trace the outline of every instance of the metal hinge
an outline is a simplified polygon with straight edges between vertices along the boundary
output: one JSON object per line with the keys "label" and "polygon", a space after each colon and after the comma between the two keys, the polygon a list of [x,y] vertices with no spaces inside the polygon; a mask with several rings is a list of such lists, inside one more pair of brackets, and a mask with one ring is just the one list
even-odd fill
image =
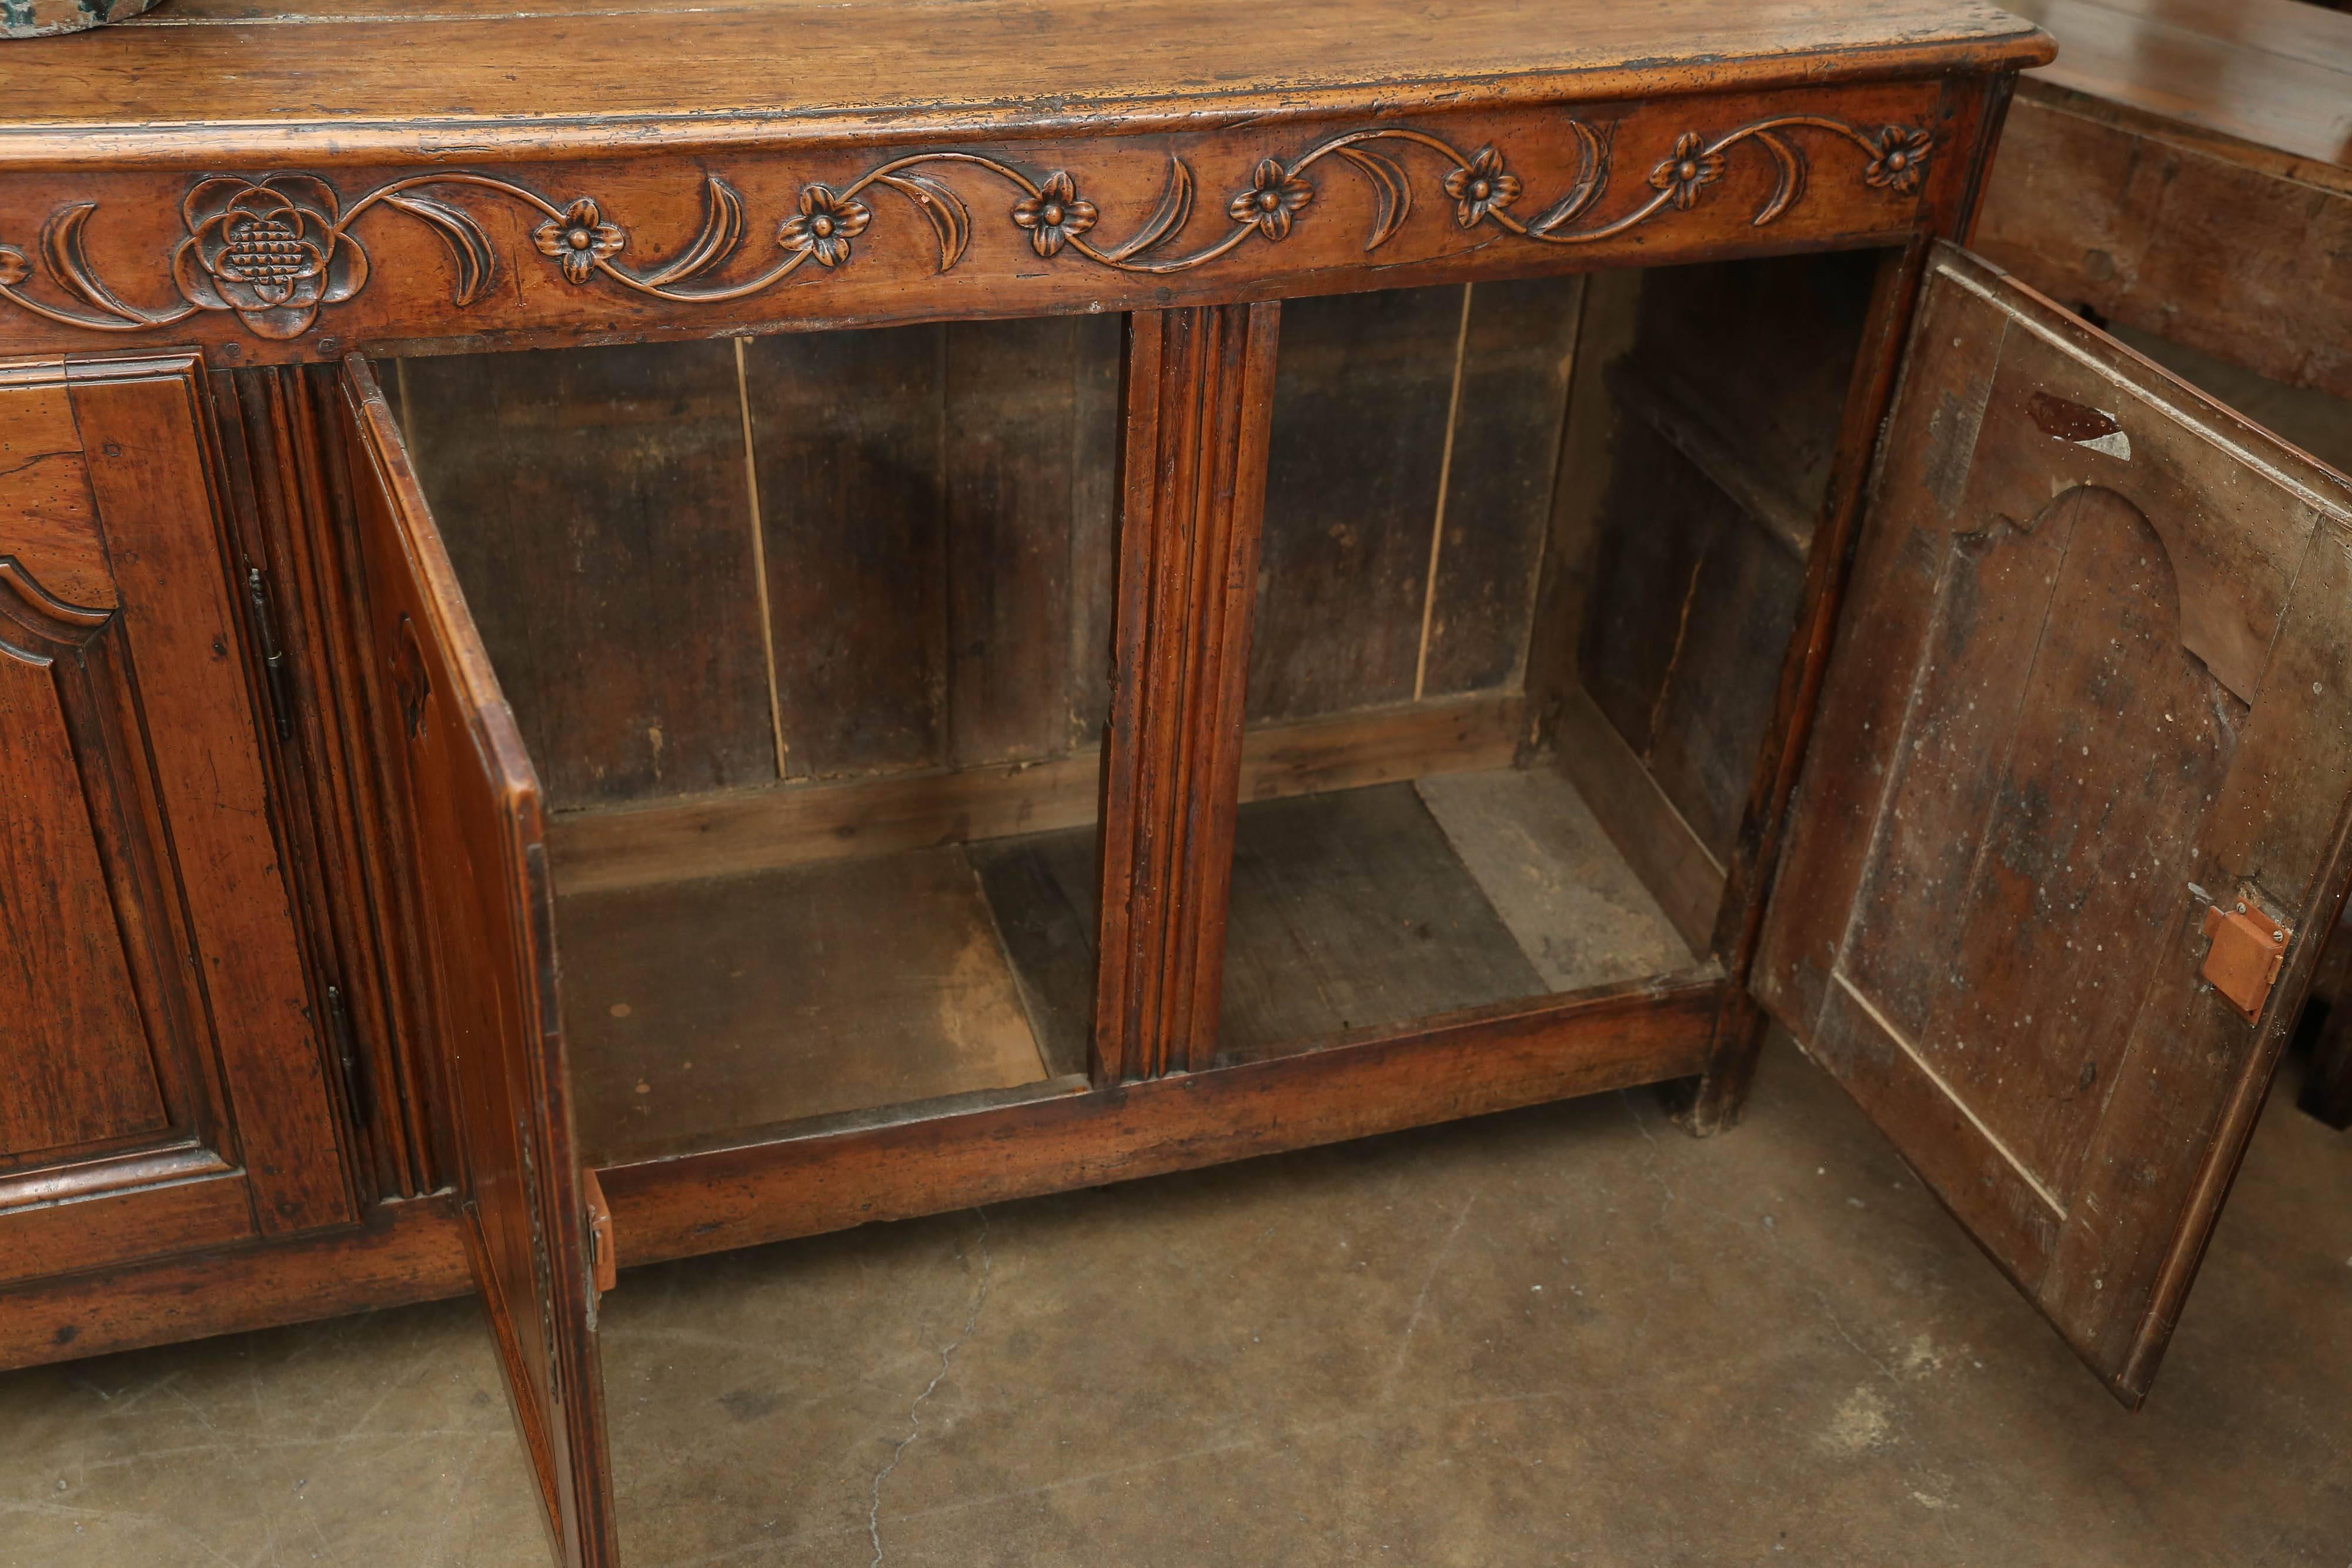
{"label": "metal hinge", "polygon": [[294,729],[294,700],[291,685],[291,671],[279,640],[268,585],[261,568],[248,564],[247,585],[248,602],[274,716],[277,736],[281,742],[291,740]]}
{"label": "metal hinge", "polygon": [[332,1048],[336,1054],[354,1122],[364,1125],[370,1119],[369,1087],[345,996],[339,987],[330,983],[325,988]]}

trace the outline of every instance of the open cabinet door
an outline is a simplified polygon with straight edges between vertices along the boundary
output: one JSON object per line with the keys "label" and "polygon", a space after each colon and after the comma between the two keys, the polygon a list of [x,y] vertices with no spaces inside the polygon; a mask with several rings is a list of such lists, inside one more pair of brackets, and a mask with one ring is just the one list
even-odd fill
{"label": "open cabinet door", "polygon": [[457,1149],[468,1251],[561,1563],[568,1568],[605,1568],[616,1561],[596,1322],[596,1262],[589,1240],[592,1179],[576,1163],[568,1070],[559,1020],[553,920],[541,788],[383,401],[365,363],[354,358],[343,368],[338,413],[367,585],[367,622],[394,792],[394,836],[412,861],[426,1008]]}
{"label": "open cabinet door", "polygon": [[1942,246],[1932,260],[1878,467],[1753,982],[1759,998],[1876,1121],[1946,1206],[2126,1404],[2144,1399],[2248,1137],[2347,878],[2347,804],[2352,800],[2352,498],[2342,480],[1964,251]]}

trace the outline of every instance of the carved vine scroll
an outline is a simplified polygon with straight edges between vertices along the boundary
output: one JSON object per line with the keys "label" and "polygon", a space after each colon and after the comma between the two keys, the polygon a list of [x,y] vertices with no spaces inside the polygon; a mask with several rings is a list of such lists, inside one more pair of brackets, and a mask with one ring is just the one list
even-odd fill
{"label": "carved vine scroll", "polygon": [[[1714,136],[1688,129],[1646,172],[1647,193],[1626,211],[1601,222],[1591,217],[1612,176],[1613,135],[1576,119],[1566,122],[1580,162],[1576,178],[1547,208],[1524,217],[1525,183],[1492,144],[1466,152],[1443,137],[1407,126],[1384,127],[1334,135],[1287,159],[1267,155],[1225,203],[1212,237],[1183,246],[1195,217],[1198,181],[1184,159],[1171,156],[1157,210],[1136,232],[1112,244],[1099,236],[1100,209],[1070,170],[1034,174],[983,153],[940,150],[892,158],[842,186],[809,182],[772,233],[778,256],[751,277],[721,282],[709,277],[740,252],[748,226],[742,195],[717,174],[705,178],[703,226],[686,249],[658,264],[629,265],[630,233],[593,196],[560,203],[508,179],[463,171],[430,171],[387,181],[345,202],[327,181],[308,173],[204,177],[183,198],[184,234],[169,258],[179,301],[158,308],[133,305],[97,275],[84,240],[96,202],[68,204],[46,222],[33,255],[0,242],[0,298],[52,321],[97,331],[137,331],[166,327],[203,311],[233,311],[256,336],[289,340],[311,329],[320,308],[351,299],[368,284],[371,259],[352,227],[362,215],[383,206],[434,229],[453,258],[455,306],[470,306],[492,282],[500,263],[487,231],[457,198],[471,191],[518,204],[541,217],[533,245],[573,286],[603,281],[667,302],[707,305],[754,296],[812,265],[825,272],[847,265],[874,221],[876,190],[903,197],[929,224],[943,273],[961,263],[973,233],[972,198],[950,183],[961,173],[1010,187],[1004,217],[1044,259],[1070,256],[1120,273],[1169,275],[1206,266],[1248,244],[1287,240],[1332,167],[1368,181],[1376,202],[1366,253],[1389,245],[1413,213],[1419,168],[1436,160],[1457,228],[1490,227],[1521,241],[1564,246],[1612,238],[1662,215],[1695,209],[1739,149],[1752,147],[1768,156],[1778,178],[1749,223],[1769,226],[1803,198],[1811,167],[1799,131],[1849,142],[1864,155],[1859,175],[1864,185],[1906,194],[1916,190],[1934,152],[1930,132],[1904,125],[1866,129],[1831,117],[1793,113],[1758,120]],[[27,291],[39,275],[72,301],[59,304]]]}

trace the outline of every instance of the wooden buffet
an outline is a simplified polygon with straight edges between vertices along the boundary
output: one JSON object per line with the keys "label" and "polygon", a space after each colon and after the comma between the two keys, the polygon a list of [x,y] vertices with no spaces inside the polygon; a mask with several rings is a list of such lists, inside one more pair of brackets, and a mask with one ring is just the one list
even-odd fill
{"label": "wooden buffet", "polygon": [[1696,1133],[1736,1120],[1769,1013],[1786,1024],[2120,1398],[2144,1398],[2352,868],[2352,487],[1962,249],[2016,72],[2051,55],[2032,26],[1976,4],[1181,3],[458,5],[424,26],[350,6],[184,0],[105,33],[6,46],[0,169],[0,1364],[17,1364],[479,1289],[562,1562],[617,1561],[595,1322],[615,1268],[1638,1085],[1662,1084]]}

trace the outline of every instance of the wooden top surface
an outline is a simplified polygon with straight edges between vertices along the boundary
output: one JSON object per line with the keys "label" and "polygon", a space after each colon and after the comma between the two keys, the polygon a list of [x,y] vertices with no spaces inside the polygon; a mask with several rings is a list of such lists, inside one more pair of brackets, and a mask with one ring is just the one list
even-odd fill
{"label": "wooden top surface", "polygon": [[2041,22],[2060,42],[2057,61],[2033,74],[2042,81],[2158,117],[2346,170],[2352,170],[2352,16],[2294,0],[2013,0],[2016,10]]}
{"label": "wooden top surface", "polygon": [[1107,114],[1173,123],[1286,112],[1361,112],[1393,104],[1580,99],[2026,66],[2048,57],[2049,41],[2027,22],[1973,0],[437,0],[404,14],[401,0],[310,0],[298,11],[266,0],[173,0],[139,21],[75,36],[0,44],[8,89],[0,104],[0,159],[80,162],[143,152],[168,158],[200,126],[212,158],[331,145],[344,158],[385,152],[471,155],[488,148],[579,149],[655,133],[665,146],[1065,125]]}

